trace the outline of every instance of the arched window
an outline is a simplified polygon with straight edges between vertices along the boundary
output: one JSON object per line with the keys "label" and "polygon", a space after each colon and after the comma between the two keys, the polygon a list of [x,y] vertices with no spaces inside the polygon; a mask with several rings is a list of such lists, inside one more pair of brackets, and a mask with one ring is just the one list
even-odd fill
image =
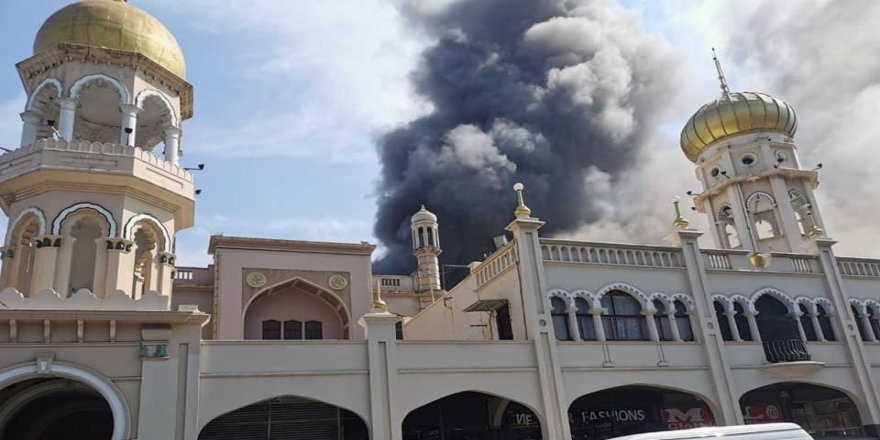
{"label": "arched window", "polygon": [[719,209],[716,222],[717,224],[719,236],[723,242],[721,243],[722,247],[733,249],[741,248],[741,243],[735,225],[734,217],[731,207],[725,204]]}
{"label": "arched window", "polygon": [[776,210],[776,203],[771,195],[763,192],[756,192],[749,197],[747,204],[749,213],[758,239],[761,240],[773,238],[781,235],[779,231]]}
{"label": "arched window", "polygon": [[323,339],[323,327],[322,322],[318,321],[307,321],[305,324],[305,340],[318,340]]}
{"label": "arched window", "polygon": [[725,309],[722,303],[718,301],[714,301],[713,303],[716,316],[723,340],[728,341],[732,341],[733,339],[729,321],[725,313]]}
{"label": "arched window", "polygon": [[641,305],[635,298],[624,292],[615,291],[607,294],[602,298],[601,303],[605,313],[602,318],[607,340],[647,340],[644,322],[644,318],[641,314]]}
{"label": "arched window", "polygon": [[133,236],[135,257],[135,262],[132,294],[139,297],[152,290],[156,290],[158,286],[156,274],[158,270],[156,256],[160,249],[161,235],[150,224],[140,224]]}
{"label": "arched window", "polygon": [[880,319],[880,317],[876,314],[874,306],[868,305],[866,307],[869,319],[870,324],[876,340],[880,341],[880,321],[877,320]]}
{"label": "arched window", "polygon": [[433,228],[428,227],[427,230],[427,242],[428,246],[434,247],[435,246],[434,239]]}
{"label": "arched window", "polygon": [[861,314],[854,305],[851,305],[852,312],[854,316],[858,329],[860,336],[863,341],[869,341],[868,331],[871,331],[865,328],[863,321],[861,318]]}
{"label": "arched window", "polygon": [[[9,270],[10,274],[7,282],[9,286],[14,287],[26,296],[31,294],[31,284],[34,266],[35,254],[35,243],[34,238],[40,233],[40,219],[35,215],[30,213],[22,217],[15,225],[7,245],[11,247],[12,259],[8,260],[3,270]],[[18,264],[13,266],[12,261]],[[12,271],[17,268],[17,272]]]}
{"label": "arched window", "polygon": [[567,314],[565,301],[557,297],[551,297],[551,306],[552,308],[551,313],[555,335],[558,340],[570,340],[572,339],[569,331]]}
{"label": "arched window", "polygon": [[691,325],[689,314],[687,308],[683,302],[679,300],[675,300],[673,304],[675,308],[675,319],[681,341],[694,341],[694,336]]}
{"label": "arched window", "polygon": [[303,329],[302,322],[297,320],[289,320],[283,322],[283,339],[288,340],[303,340]]}
{"label": "arched window", "polygon": [[813,325],[813,321],[805,305],[803,304],[799,304],[799,311],[801,312],[800,321],[802,327],[807,341],[817,341],[818,339],[816,332],[816,330]]}
{"label": "arched window", "polygon": [[656,298],[653,302],[654,307],[656,311],[654,315],[655,323],[657,329],[659,340],[664,341],[671,341],[674,339],[666,308],[663,302]]}
{"label": "arched window", "polygon": [[276,320],[267,320],[262,322],[262,339],[267,340],[281,340],[281,323]]}
{"label": "arched window", "polygon": [[593,316],[589,313],[590,305],[586,299],[582,298],[576,298],[575,301],[577,322],[581,337],[584,340],[597,340],[596,336]]}
{"label": "arched window", "polygon": [[818,319],[820,328],[826,341],[836,341],[836,338],[831,321],[830,316],[823,305],[817,303],[816,307],[817,313],[817,319]]}
{"label": "arched window", "polygon": [[800,340],[801,338],[797,327],[797,323],[790,315],[788,307],[778,299],[768,294],[759,297],[755,302],[755,307],[758,312],[756,319],[759,331],[763,340]]}
{"label": "arched window", "polygon": [[739,302],[734,302],[734,310],[735,314],[734,317],[736,326],[741,340],[746,341],[751,341],[753,340],[748,322],[748,317],[745,316],[743,307]]}

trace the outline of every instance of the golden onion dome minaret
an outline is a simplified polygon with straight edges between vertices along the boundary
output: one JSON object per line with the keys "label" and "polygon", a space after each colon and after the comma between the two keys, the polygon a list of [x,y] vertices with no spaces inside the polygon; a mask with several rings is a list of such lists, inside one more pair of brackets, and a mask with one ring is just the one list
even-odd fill
{"label": "golden onion dome minaret", "polygon": [[122,0],[84,0],[69,5],[59,10],[47,19],[37,33],[33,49],[35,55],[53,49],[60,44],[68,44],[104,48],[142,54],[181,78],[185,78],[186,68],[183,53],[176,39],[164,25],[148,13]]}
{"label": "golden onion dome minaret", "polygon": [[730,92],[717,58],[713,57],[717,67],[723,93],[721,97],[702,106],[688,121],[681,132],[680,145],[684,153],[691,161],[696,162],[705,151],[718,142],[733,136],[754,132],[779,132],[793,139],[797,128],[797,120],[795,110],[784,101],[766,94],[751,92]]}

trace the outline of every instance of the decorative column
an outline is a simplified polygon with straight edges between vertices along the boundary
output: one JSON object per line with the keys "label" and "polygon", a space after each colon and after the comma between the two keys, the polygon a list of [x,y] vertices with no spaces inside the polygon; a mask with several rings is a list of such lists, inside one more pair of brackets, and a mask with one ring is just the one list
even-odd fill
{"label": "decorative column", "polygon": [[165,141],[164,139],[165,147],[165,160],[171,162],[176,165],[179,165],[180,147],[180,138],[182,133],[181,129],[173,126],[168,126],[164,128]]}
{"label": "decorative column", "polygon": [[519,274],[520,292],[525,318],[525,330],[528,337],[534,344],[537,363],[537,376],[540,386],[542,403],[545,410],[545,420],[542,424],[542,437],[549,439],[566,439],[571,438],[567,401],[564,394],[565,388],[563,383],[557,344],[553,331],[550,299],[545,293],[547,289],[538,231],[545,224],[539,219],[531,216],[531,210],[525,205],[522,192],[524,188],[520,182],[513,186],[517,199],[517,206],[514,212],[516,218],[505,228],[513,234],[519,257],[519,261],[516,267]]}
{"label": "decorative column", "polygon": [[746,311],[745,314],[746,315],[750,331],[752,337],[752,341],[757,342],[762,342],[762,340],[757,323],[756,316],[760,313],[757,311]]}
{"label": "decorative column", "polygon": [[720,411],[717,415],[719,424],[743,424],[743,417],[740,411],[739,396],[727,360],[727,353],[709,294],[710,290],[703,257],[697,241],[702,234],[695,230],[680,228],[667,237],[667,240],[681,247],[682,256],[686,267],[688,284],[695,301],[693,316],[696,325],[693,329],[694,333],[704,335],[704,340],[701,346],[704,350],[715,390]]}
{"label": "decorative column", "polygon": [[[122,114],[120,140],[120,144],[124,145],[133,146],[135,145],[135,141],[137,122],[137,116],[143,109],[132,104],[120,104],[120,110]],[[126,131],[130,129],[130,133]]]}
{"label": "decorative column", "polygon": [[23,124],[21,142],[21,147],[29,146],[35,143],[39,127],[39,123],[42,118],[38,113],[31,111],[26,111],[20,114]]}
{"label": "decorative column", "polygon": [[865,330],[865,339],[869,342],[877,342],[877,338],[874,334],[870,319],[870,315],[860,313],[857,318],[860,319]]}
{"label": "decorative column", "polygon": [[878,436],[880,432],[880,403],[876,392],[877,388],[871,369],[871,363],[866,353],[851,312],[851,308],[848,301],[849,296],[845,290],[836,257],[833,252],[832,247],[836,242],[826,238],[816,238],[807,243],[810,251],[818,256],[835,311],[835,319],[838,335],[837,339],[845,344],[853,366],[853,373],[856,385],[865,400],[865,406],[860,418],[865,425],[866,434],[870,436]]}
{"label": "decorative column", "polygon": [[121,289],[134,299],[133,285],[134,263],[134,254],[131,250],[133,245],[132,241],[116,237],[106,239],[107,263],[107,271],[105,287],[105,295]]}
{"label": "decorative column", "polygon": [[809,315],[816,333],[817,341],[825,342],[826,340],[823,329],[820,324],[817,313],[811,313]]}
{"label": "decorative column", "polygon": [[[40,291],[44,289],[54,289],[55,269],[58,262],[57,259],[62,237],[57,235],[42,235],[34,238],[35,245],[35,253],[33,277],[31,287],[32,294]],[[65,296],[67,292],[58,292],[60,295]]]}
{"label": "decorative column", "polygon": [[68,141],[73,140],[74,130],[75,115],[78,102],[77,98],[61,98],[57,100],[60,106],[59,125],[59,132],[62,138]]}
{"label": "decorative column", "polygon": [[659,338],[658,328],[657,330],[655,315],[656,311],[652,308],[641,312],[647,322],[647,325],[649,340],[657,342]]}
{"label": "decorative column", "polygon": [[[667,313],[667,319],[670,324],[670,327],[674,341],[681,342],[682,340],[679,329],[677,323],[676,316],[674,311]],[[689,321],[690,319],[690,315],[687,315]],[[674,309],[674,303],[673,305],[673,311]]]}
{"label": "decorative column", "polygon": [[578,323],[576,314],[577,308],[573,305],[566,309],[569,328],[572,330],[569,332],[572,340],[577,341],[581,341],[584,339],[580,333],[580,329]]}
{"label": "decorative column", "polygon": [[[17,271],[13,272],[12,267],[14,262],[15,252],[15,246],[5,246],[0,249],[0,260],[2,260],[2,269],[0,269],[0,288],[5,288],[11,286],[13,283],[11,279],[12,278],[11,271],[17,275]],[[19,286],[12,286],[15,287]]]}
{"label": "decorative column", "polygon": [[366,329],[368,348],[370,402],[371,410],[371,438],[376,439],[402,440],[402,427],[403,417],[396,409],[394,399],[397,393],[397,368],[396,355],[397,343],[395,325],[400,318],[388,311],[385,303],[381,298],[380,293],[377,288],[373,293],[373,300],[370,313],[363,316],[358,323]]}
{"label": "decorative column", "polygon": [[736,311],[728,311],[724,313],[728,321],[728,325],[731,331],[732,336],[734,341],[741,342],[742,340],[738,327],[736,323],[735,317]]}
{"label": "decorative column", "polygon": [[790,316],[796,321],[800,337],[802,341],[808,341],[803,325],[801,321],[801,318],[804,314],[800,311],[790,313]]}
{"label": "decorative column", "polygon": [[589,311],[592,318],[594,329],[596,336],[596,341],[606,341],[606,336],[602,319],[602,316],[604,312],[604,309],[600,307],[591,307]]}

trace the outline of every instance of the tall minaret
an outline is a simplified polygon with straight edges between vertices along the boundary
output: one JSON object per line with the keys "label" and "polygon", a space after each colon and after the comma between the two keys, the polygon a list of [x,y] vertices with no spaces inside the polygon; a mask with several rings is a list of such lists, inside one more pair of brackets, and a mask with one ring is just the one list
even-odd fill
{"label": "tall minaret", "polygon": [[14,287],[26,296],[51,288],[63,298],[85,288],[100,299],[118,290],[135,299],[151,291],[170,296],[174,265],[174,235],[194,224],[194,192],[192,174],[179,165],[181,124],[193,114],[193,88],[185,79],[186,70],[183,52],[172,34],[154,17],[125,1],[89,0],[69,4],[48,18],[35,36],[33,56],[17,64],[27,99],[21,115],[23,123],[20,148],[0,156],[0,207],[9,219],[0,272],[0,288]]}
{"label": "tall minaret", "polygon": [[750,250],[755,255],[771,252],[805,253],[807,243],[824,234],[822,220],[812,192],[818,184],[818,169],[804,169],[798,158],[794,137],[798,125],[795,110],[782,100],[765,94],[749,92],[730,93],[718,60],[714,56],[722,91],[721,97],[703,106],[689,119],[681,134],[681,147],[687,157],[696,164],[696,175],[703,185],[703,192],[695,197],[696,208],[709,216],[716,244],[721,248]]}
{"label": "tall minaret", "polygon": [[429,211],[422,205],[420,210],[411,217],[411,224],[413,252],[417,259],[418,263],[415,275],[416,287],[416,293],[432,293],[441,291],[439,262],[438,258],[442,251],[440,250],[437,216]]}

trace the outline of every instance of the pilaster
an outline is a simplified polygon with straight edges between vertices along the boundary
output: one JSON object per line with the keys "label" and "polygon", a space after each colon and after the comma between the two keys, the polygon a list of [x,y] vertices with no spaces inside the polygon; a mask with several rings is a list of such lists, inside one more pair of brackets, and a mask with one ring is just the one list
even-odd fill
{"label": "pilaster", "polygon": [[161,295],[171,295],[173,282],[172,275],[176,258],[174,254],[166,252],[161,252],[157,257],[158,266],[156,280],[157,280],[156,289]]}
{"label": "pilaster", "polygon": [[105,286],[105,292],[112,292],[116,290],[121,290],[132,295],[133,281],[132,277],[134,272],[134,254],[132,251],[133,242],[122,238],[110,238],[106,240],[107,264],[107,276]]}
{"label": "pilaster", "polygon": [[395,325],[400,318],[386,310],[375,309],[370,313],[364,315],[359,322],[366,330],[368,346],[371,418],[371,439],[402,440],[402,424],[403,420],[395,409],[394,402],[397,386],[396,338]]}
{"label": "pilaster", "polygon": [[38,113],[31,111],[25,111],[20,114],[23,124],[21,142],[21,148],[35,143],[39,127],[39,122],[41,121],[41,117]]}
{"label": "pilaster", "polygon": [[143,110],[139,107],[132,104],[120,104],[120,110],[122,114],[120,138],[120,144],[124,145],[133,146],[135,145],[137,122],[137,115]]}
{"label": "pilaster", "polygon": [[571,438],[570,425],[567,418],[568,406],[565,396],[555,336],[553,332],[550,299],[544,294],[547,290],[541,253],[538,230],[544,223],[538,219],[530,217],[521,199],[521,186],[519,188],[520,206],[517,210],[517,218],[506,227],[513,233],[519,256],[519,263],[517,267],[520,277],[521,301],[525,311],[526,334],[535,344],[539,378],[546,423],[542,424],[543,438],[554,439]]}
{"label": "pilaster", "polygon": [[73,139],[75,116],[78,103],[77,98],[60,98],[57,101],[60,107],[59,124],[59,133],[64,140],[70,141]]}
{"label": "pilaster", "polygon": [[[845,342],[853,367],[853,373],[861,395],[865,397],[865,410],[862,414],[862,422],[871,430],[880,425],[880,401],[878,401],[877,389],[874,379],[871,374],[871,364],[865,352],[855,319],[848,301],[849,296],[845,290],[837,261],[832,249],[836,241],[825,238],[817,238],[808,243],[808,247],[818,256],[835,311],[834,316],[837,325],[839,340]],[[867,331],[872,333],[869,326]]]}
{"label": "pilaster", "polygon": [[738,394],[729,368],[725,346],[711,301],[708,280],[701,253],[697,240],[702,233],[695,230],[676,230],[667,239],[680,246],[686,267],[689,286],[694,298],[697,328],[693,329],[696,334],[700,334],[699,328],[705,336],[705,341],[701,345],[705,351],[718,399],[723,424],[743,424],[744,422],[739,406]]}
{"label": "pilaster", "polygon": [[[53,289],[55,280],[55,271],[57,263],[58,252],[61,245],[62,237],[57,235],[42,235],[34,238],[35,245],[35,252],[33,278],[31,284],[31,291],[35,293],[45,289]],[[62,296],[66,294],[66,289],[59,292]]]}

